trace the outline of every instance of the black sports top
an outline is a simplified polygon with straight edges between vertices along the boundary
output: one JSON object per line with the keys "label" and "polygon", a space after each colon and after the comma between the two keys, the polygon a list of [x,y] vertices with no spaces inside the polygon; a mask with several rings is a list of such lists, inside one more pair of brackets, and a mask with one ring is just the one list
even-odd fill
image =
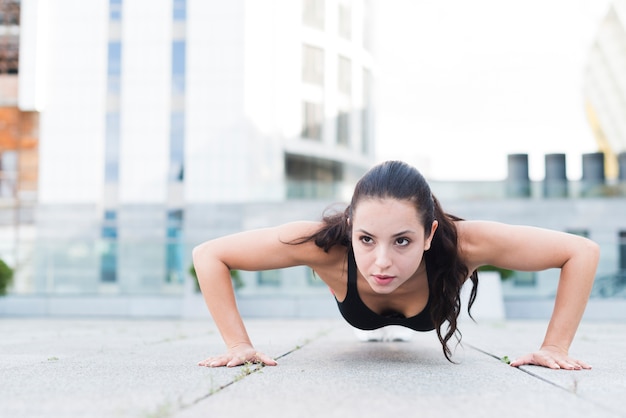
{"label": "black sports top", "polygon": [[[351,325],[357,328],[365,330],[371,330],[383,327],[389,325],[399,325],[407,327],[417,331],[430,331],[436,329],[430,317],[430,296],[424,309],[416,315],[408,318],[399,313],[392,313],[388,315],[380,315],[373,311],[364,304],[358,293],[357,284],[357,267],[352,248],[348,249],[348,280],[347,293],[343,302],[337,301],[338,308],[345,320]],[[431,276],[428,271],[428,264],[427,267],[427,277]]]}

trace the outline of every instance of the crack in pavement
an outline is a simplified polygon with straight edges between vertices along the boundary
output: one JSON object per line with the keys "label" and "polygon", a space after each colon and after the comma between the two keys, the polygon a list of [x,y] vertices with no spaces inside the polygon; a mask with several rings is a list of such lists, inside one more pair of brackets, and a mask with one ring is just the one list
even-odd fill
{"label": "crack in pavement", "polygon": [[[626,417],[626,415],[623,415],[623,411],[617,411],[592,399],[590,399],[579,394],[576,389],[577,387],[577,380],[574,380],[574,388],[572,389],[559,384],[529,370],[524,366],[514,367],[514,368],[532,377],[562,390],[596,406],[597,407],[613,414]],[[474,350],[486,355],[506,364],[503,359],[505,357],[501,357],[472,345],[465,342],[463,344]]]}
{"label": "crack in pavement", "polygon": [[[227,388],[249,376],[262,370],[266,365],[262,363],[245,363],[238,367],[242,368],[240,373],[236,375],[233,379],[225,384],[210,390],[208,394],[199,397],[187,403],[180,403],[177,411],[179,412],[190,407],[195,405]],[[297,345],[292,349],[281,354],[274,358],[274,360],[278,360],[287,356],[301,349],[307,345],[327,334],[332,330],[330,329],[325,329],[317,333],[314,337],[305,339],[302,343]],[[250,365],[256,366],[250,370]]]}

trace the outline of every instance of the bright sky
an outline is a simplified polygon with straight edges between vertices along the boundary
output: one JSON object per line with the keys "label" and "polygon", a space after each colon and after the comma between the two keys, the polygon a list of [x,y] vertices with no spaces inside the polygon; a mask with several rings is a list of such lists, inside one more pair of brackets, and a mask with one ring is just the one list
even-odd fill
{"label": "bright sky", "polygon": [[376,0],[377,110],[377,155],[379,160],[397,158],[415,164],[428,178],[442,180],[497,180],[506,178],[506,155],[512,153],[529,153],[531,178],[538,180],[544,177],[544,154],[556,152],[567,154],[568,178],[575,180],[581,177],[581,153],[596,152],[597,147],[584,113],[583,78],[587,54],[599,23],[608,9],[609,0]]}

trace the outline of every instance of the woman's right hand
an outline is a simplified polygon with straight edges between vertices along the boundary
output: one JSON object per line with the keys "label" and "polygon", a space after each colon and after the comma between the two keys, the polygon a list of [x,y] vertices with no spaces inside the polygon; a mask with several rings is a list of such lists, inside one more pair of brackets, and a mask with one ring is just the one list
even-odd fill
{"label": "woman's right hand", "polygon": [[229,349],[227,353],[223,355],[210,357],[198,363],[199,366],[212,367],[233,367],[242,365],[246,363],[261,363],[265,365],[272,366],[278,365],[275,360],[268,356],[255,350],[253,346],[248,344],[240,344]]}

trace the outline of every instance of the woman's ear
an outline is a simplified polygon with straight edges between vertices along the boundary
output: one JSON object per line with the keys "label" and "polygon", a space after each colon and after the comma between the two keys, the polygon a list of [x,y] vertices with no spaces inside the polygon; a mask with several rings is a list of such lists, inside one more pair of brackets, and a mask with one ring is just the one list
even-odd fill
{"label": "woman's ear", "polygon": [[426,251],[430,249],[433,237],[438,226],[438,221],[434,220],[431,226],[431,228],[430,235],[426,238],[425,242],[425,246],[424,250]]}

